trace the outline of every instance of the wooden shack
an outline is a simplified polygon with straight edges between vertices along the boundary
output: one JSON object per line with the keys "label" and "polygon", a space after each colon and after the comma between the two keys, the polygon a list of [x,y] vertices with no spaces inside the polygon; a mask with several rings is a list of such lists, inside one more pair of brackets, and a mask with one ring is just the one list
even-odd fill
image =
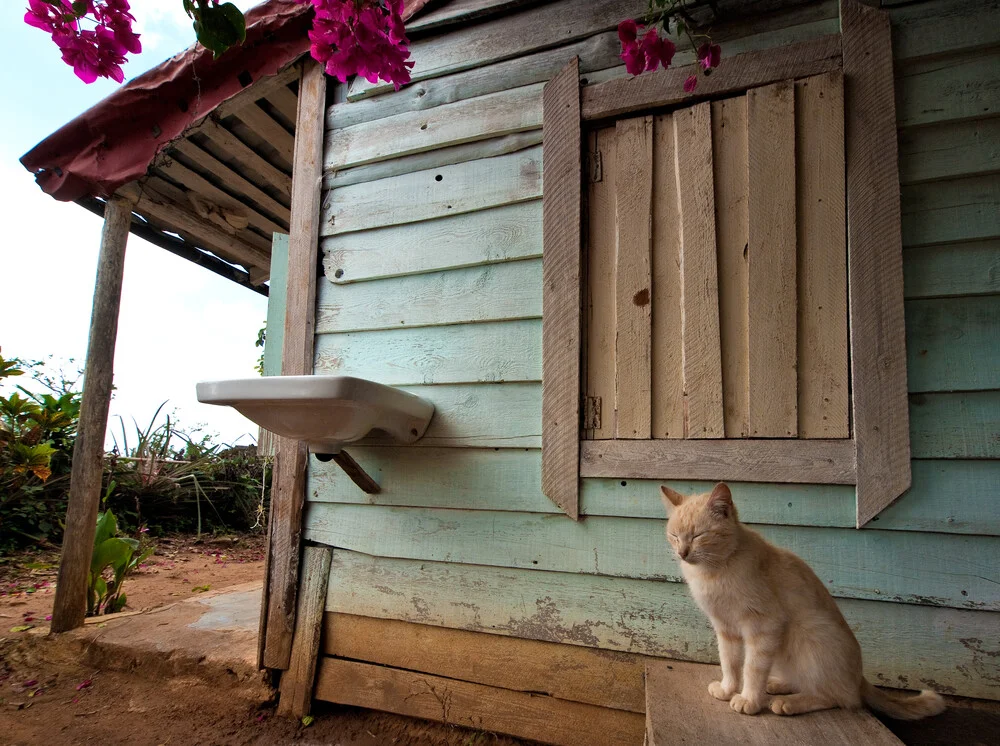
{"label": "wooden shack", "polygon": [[368,494],[335,462],[320,462],[297,443],[279,439],[261,641],[261,664],[282,671],[282,707],[301,714],[313,698],[440,720],[557,743],[641,743],[645,727],[645,666],[664,659],[694,682],[700,674],[682,664],[717,661],[712,630],[687,593],[663,535],[660,483],[690,492],[727,479],[744,521],[805,559],[829,587],[862,644],[867,677],[878,685],[1000,699],[1000,271],[1000,5],[994,0],[888,2],[764,0],[691,6],[723,50],[722,65],[685,94],[695,55],[682,42],[671,69],[629,78],[621,64],[616,24],[646,10],[646,0],[453,1],[426,7],[412,19],[413,82],[399,90],[361,80],[342,86],[308,64],[298,91],[289,239],[278,236],[270,273],[288,292],[272,293],[269,320],[284,320],[284,338],[267,351],[281,372],[352,375],[402,387],[432,401],[437,411],[426,435],[411,447],[373,439],[348,450],[380,490]]}

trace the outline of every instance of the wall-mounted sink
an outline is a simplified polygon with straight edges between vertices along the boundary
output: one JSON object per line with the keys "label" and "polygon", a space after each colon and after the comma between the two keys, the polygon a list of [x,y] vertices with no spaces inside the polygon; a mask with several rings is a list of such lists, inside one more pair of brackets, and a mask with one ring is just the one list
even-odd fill
{"label": "wall-mounted sink", "polygon": [[338,455],[343,445],[364,438],[372,430],[384,431],[402,443],[411,443],[419,439],[426,431],[434,411],[432,404],[413,394],[379,383],[352,376],[276,376],[197,383],[197,397],[200,402],[233,407],[266,430],[285,437],[306,442],[313,453]]}

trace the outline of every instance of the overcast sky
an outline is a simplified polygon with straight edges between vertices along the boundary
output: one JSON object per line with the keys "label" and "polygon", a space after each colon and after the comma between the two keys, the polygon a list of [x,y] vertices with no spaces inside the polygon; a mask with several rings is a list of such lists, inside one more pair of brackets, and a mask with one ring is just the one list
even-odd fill
{"label": "overcast sky", "polygon": [[[60,203],[43,193],[17,160],[36,143],[115,90],[118,85],[103,80],[88,86],[79,81],[46,34],[22,23],[26,1],[6,0],[0,4],[0,23],[8,32],[0,49],[0,189],[0,212],[4,234],[0,242],[0,346],[4,357],[77,359],[81,368],[85,357],[101,224],[100,219],[75,204]],[[266,314],[266,298],[131,235],[128,245],[115,363],[116,394],[111,406],[111,429],[120,432],[117,415],[146,424],[162,401],[169,400],[165,410],[176,410],[182,424],[204,423],[225,442],[246,444],[256,440],[257,427],[231,409],[198,404],[194,384],[202,379],[250,377],[260,350],[253,345]],[[178,0],[130,0],[144,50],[124,67],[127,80],[187,47],[195,36]],[[243,10],[255,5],[254,0],[235,0]]]}

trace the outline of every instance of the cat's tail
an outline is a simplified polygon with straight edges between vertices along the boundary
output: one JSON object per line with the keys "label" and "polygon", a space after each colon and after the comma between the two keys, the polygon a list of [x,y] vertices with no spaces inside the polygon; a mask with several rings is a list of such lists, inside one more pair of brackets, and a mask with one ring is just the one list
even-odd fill
{"label": "cat's tail", "polygon": [[904,720],[915,720],[939,714],[945,710],[946,706],[945,702],[939,694],[930,690],[924,690],[914,696],[901,696],[880,690],[863,678],[861,693],[866,705],[895,719]]}

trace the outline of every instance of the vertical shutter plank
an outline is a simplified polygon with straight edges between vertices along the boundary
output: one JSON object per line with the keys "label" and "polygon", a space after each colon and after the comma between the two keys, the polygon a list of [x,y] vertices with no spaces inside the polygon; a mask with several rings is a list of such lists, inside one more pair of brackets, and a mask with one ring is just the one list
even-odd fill
{"label": "vertical shutter plank", "polygon": [[677,193],[676,162],[672,114],[654,118],[652,262],[652,438],[684,438],[683,361],[681,343],[680,209]]}
{"label": "vertical shutter plank", "polygon": [[796,437],[797,431],[796,230],[794,86],[788,81],[748,91],[748,145],[749,295],[748,306],[749,372],[748,377],[749,431],[750,437]]}
{"label": "vertical shutter plank", "polygon": [[617,155],[616,208],[617,247],[616,262],[616,316],[617,328],[615,353],[616,419],[616,438],[646,439],[650,437],[651,411],[651,325],[650,302],[651,285],[650,236],[652,185],[652,155],[653,125],[651,116],[620,120],[616,126]]}
{"label": "vertical shutter plank", "polygon": [[682,342],[686,420],[686,436],[690,438],[722,438],[724,432],[714,195],[711,134],[711,104],[704,103],[674,113],[676,171],[681,218]]}
{"label": "vertical shutter plank", "polygon": [[[609,439],[615,436],[614,404],[615,400],[615,244],[616,240],[615,201],[615,127],[611,126],[589,134],[590,176],[588,203],[588,292],[587,315],[587,396],[601,398],[600,428],[594,428],[588,432],[593,439]],[[600,181],[593,180],[598,168]]]}
{"label": "vertical shutter plank", "polygon": [[747,98],[742,97],[712,103],[712,126],[716,221],[718,247],[720,324],[725,434],[727,438],[747,437],[749,431],[748,378],[748,339],[747,328],[748,306],[748,231]]}
{"label": "vertical shutter plank", "polygon": [[543,332],[542,487],[544,494],[576,521],[579,514],[580,375],[581,309],[581,214],[582,182],[579,77],[579,60],[575,57],[543,89],[543,150],[544,156],[543,231]]}
{"label": "vertical shutter plank", "polygon": [[841,0],[841,17],[845,95],[846,172],[847,176],[851,374],[857,478],[857,526],[863,526],[911,486],[908,396],[907,392],[900,197],[891,33],[888,15],[854,0]]}
{"label": "vertical shutter plank", "polygon": [[844,159],[843,74],[838,71],[797,81],[795,87],[798,265],[798,414],[799,436],[803,438],[849,438],[849,415],[847,289]]}

